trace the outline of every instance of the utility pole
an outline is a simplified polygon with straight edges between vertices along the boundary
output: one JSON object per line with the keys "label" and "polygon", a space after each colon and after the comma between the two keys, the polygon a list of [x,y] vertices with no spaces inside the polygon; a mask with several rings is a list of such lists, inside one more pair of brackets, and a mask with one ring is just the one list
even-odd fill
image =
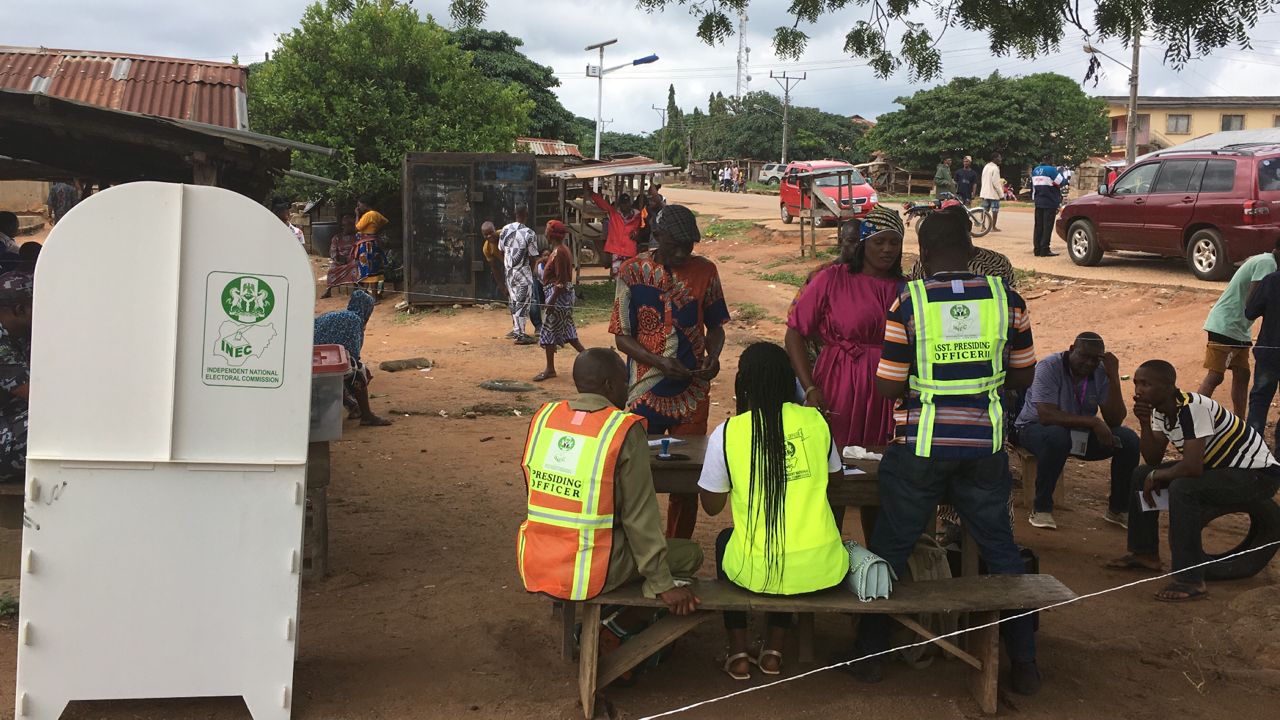
{"label": "utility pole", "polygon": [[784,90],[783,128],[782,143],[782,153],[781,162],[785,165],[788,161],[789,106],[790,102],[790,95],[793,85],[807,78],[807,72],[798,77],[789,77],[786,71],[777,76],[772,70],[769,77],[775,80]]}
{"label": "utility pole", "polygon": [[1129,88],[1129,104],[1126,128],[1126,166],[1131,167],[1135,164],[1137,155],[1137,141],[1138,119],[1137,111],[1141,34],[1142,28],[1141,24],[1135,24],[1134,33],[1132,41],[1132,62],[1130,67]]}
{"label": "utility pole", "polygon": [[661,118],[662,124],[660,132],[659,159],[661,163],[665,164],[666,123],[667,115],[667,108],[653,105],[652,109],[659,113]]}

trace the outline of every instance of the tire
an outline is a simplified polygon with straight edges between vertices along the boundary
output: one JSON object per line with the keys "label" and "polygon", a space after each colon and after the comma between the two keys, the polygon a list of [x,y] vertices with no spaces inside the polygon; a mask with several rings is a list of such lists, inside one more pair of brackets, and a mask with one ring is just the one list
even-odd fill
{"label": "tire", "polygon": [[787,207],[785,203],[780,204],[780,213],[781,219],[784,224],[791,224],[794,218],[789,212]]}
{"label": "tire", "polygon": [[1226,279],[1234,268],[1229,260],[1220,232],[1214,229],[1208,228],[1197,231],[1192,235],[1187,247],[1186,256],[1188,267],[1196,277],[1202,280],[1215,281]]}
{"label": "tire", "polygon": [[774,186],[780,185],[780,178],[776,177],[772,177],[767,180],[767,184]]}
{"label": "tire", "polygon": [[[1217,554],[1205,553],[1205,561],[1214,560],[1280,540],[1280,506],[1271,498],[1265,498],[1247,504],[1218,507],[1206,512],[1201,531],[1214,519],[1232,513],[1241,513],[1249,515],[1250,525],[1247,535],[1237,546],[1225,552]],[[1276,554],[1280,546],[1273,546],[1269,548],[1205,566],[1205,580],[1216,581],[1242,579],[1252,577],[1262,571]]]}
{"label": "tire", "polygon": [[1097,240],[1095,231],[1091,223],[1086,220],[1076,220],[1068,227],[1067,240],[1068,255],[1075,264],[1083,266],[1095,266],[1099,264],[1103,256],[1104,252]]}
{"label": "tire", "polygon": [[979,238],[988,234],[991,229],[991,218],[990,214],[986,209],[980,208],[975,208],[968,211],[973,225],[971,235],[975,238]]}

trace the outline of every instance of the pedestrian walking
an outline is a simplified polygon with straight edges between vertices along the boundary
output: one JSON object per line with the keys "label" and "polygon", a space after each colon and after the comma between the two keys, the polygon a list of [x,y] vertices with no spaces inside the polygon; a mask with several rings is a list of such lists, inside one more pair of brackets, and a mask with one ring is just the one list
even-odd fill
{"label": "pedestrian walking", "polygon": [[1004,198],[1004,184],[1000,169],[1001,154],[997,152],[992,154],[990,160],[983,168],[980,185],[980,196],[982,200],[982,207],[990,213],[992,220],[992,232],[1000,232],[998,225],[998,218],[1002,199]]}

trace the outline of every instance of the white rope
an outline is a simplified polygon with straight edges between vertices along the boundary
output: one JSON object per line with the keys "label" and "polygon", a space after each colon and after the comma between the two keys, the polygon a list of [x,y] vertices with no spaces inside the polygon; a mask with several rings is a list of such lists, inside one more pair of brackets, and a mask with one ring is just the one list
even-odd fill
{"label": "white rope", "polygon": [[821,672],[846,666],[858,662],[894,653],[901,650],[919,647],[974,631],[989,628],[1009,621],[1027,617],[1043,610],[1050,610],[1113,592],[1172,577],[1178,574],[1228,560],[1271,547],[1280,545],[1280,541],[1274,541],[1263,545],[1158,576],[1142,579],[1080,596],[1041,608],[1030,610],[989,623],[948,633],[931,639],[908,644],[834,664],[816,668],[806,672],[761,685],[754,686],[671,710],[643,717],[639,720],[652,720],[682,713],[704,706],[802,679]]}

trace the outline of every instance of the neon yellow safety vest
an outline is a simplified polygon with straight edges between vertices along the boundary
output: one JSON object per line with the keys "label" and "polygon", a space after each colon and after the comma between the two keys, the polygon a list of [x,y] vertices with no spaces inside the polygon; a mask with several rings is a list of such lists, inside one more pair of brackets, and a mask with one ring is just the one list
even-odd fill
{"label": "neon yellow safety vest", "polygon": [[[929,301],[923,280],[910,281],[907,285],[911,297],[916,351],[915,370],[909,379],[909,387],[919,393],[920,405],[915,454],[920,457],[930,457],[937,412],[935,396],[986,396],[992,429],[993,454],[1004,448],[1003,413],[999,392],[1005,381],[1004,357],[1010,320],[1007,294],[1001,279],[989,276],[984,278],[990,289],[992,298]],[[949,379],[937,379],[937,371],[947,366],[957,366],[957,372],[944,373]]]}
{"label": "neon yellow safety vest", "polygon": [[778,534],[779,545],[774,574],[769,578],[765,553],[766,532],[762,480],[757,477],[753,493],[750,487],[752,456],[752,424],[750,412],[731,418],[725,425],[724,450],[731,483],[730,496],[734,526],[723,560],[724,572],[732,582],[754,592],[783,595],[801,594],[830,588],[840,583],[848,571],[848,557],[827,498],[828,480],[828,460],[832,445],[829,427],[818,409],[786,403],[782,409],[784,435],[786,440],[787,478],[783,508],[783,521]]}

